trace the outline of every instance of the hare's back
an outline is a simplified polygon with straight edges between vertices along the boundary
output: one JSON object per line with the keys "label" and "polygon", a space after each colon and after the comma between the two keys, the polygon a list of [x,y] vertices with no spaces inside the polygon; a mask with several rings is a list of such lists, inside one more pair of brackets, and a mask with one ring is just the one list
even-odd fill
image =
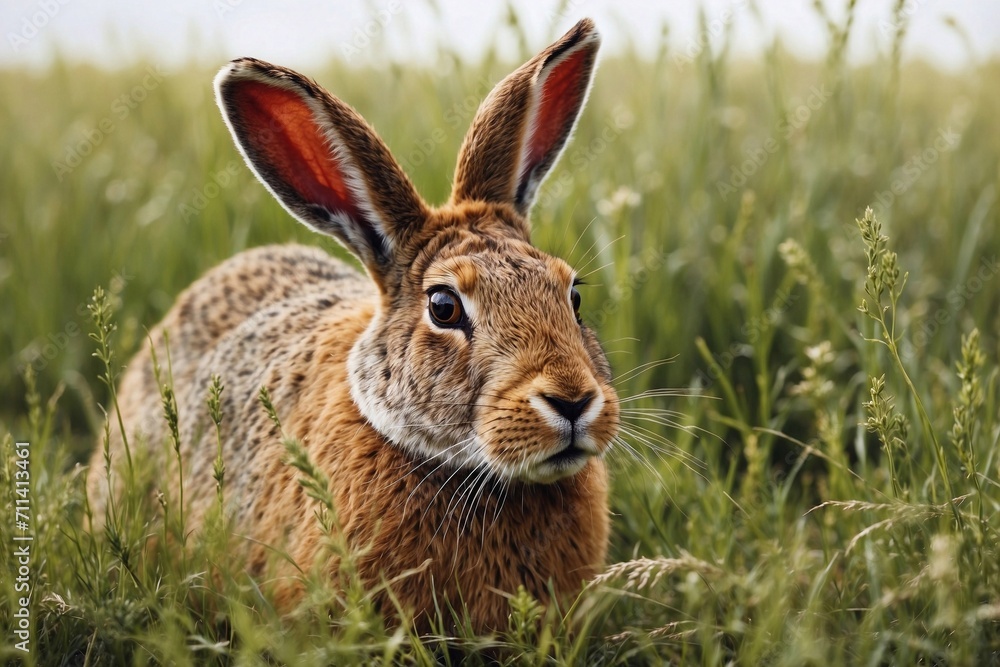
{"label": "hare's back", "polygon": [[[322,313],[332,306],[369,297],[375,289],[370,281],[353,268],[317,248],[298,245],[275,245],[251,249],[233,257],[212,269],[185,290],[154,333],[154,342],[161,357],[165,354],[163,332],[169,336],[173,383],[178,393],[196,387],[200,393],[204,388],[205,378],[214,372],[230,382],[238,372],[244,375],[278,361],[275,357],[289,352],[316,323]],[[152,379],[148,367],[145,380]]]}
{"label": "hare's back", "polygon": [[272,307],[281,303],[314,295],[325,295],[333,301],[356,298],[369,294],[373,289],[369,280],[347,264],[332,257],[318,248],[298,245],[276,245],[255,248],[236,255],[209,271],[184,291],[160,326],[168,331],[179,349],[197,359],[237,327],[253,329],[255,322],[251,319],[274,315]]}

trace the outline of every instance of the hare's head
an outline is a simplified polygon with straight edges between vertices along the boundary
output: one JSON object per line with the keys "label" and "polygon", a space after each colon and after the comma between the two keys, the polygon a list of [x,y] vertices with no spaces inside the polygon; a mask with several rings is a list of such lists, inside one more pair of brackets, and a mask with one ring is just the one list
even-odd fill
{"label": "hare's head", "polygon": [[563,149],[587,95],[600,39],[591,21],[583,20],[556,42],[498,84],[479,109],[460,151],[451,201],[436,209],[424,203],[383,142],[353,109],[295,72],[251,59],[232,61],[215,79],[220,107],[241,151],[262,182],[293,216],[317,231],[334,236],[361,260],[380,291],[379,306],[370,325],[354,346],[349,362],[352,395],[363,416],[390,441],[419,458],[483,469],[501,478],[548,483],[581,471],[592,457],[601,455],[617,432],[619,411],[607,361],[593,333],[581,322],[575,272],[568,264],[531,246],[527,216],[537,189]]}

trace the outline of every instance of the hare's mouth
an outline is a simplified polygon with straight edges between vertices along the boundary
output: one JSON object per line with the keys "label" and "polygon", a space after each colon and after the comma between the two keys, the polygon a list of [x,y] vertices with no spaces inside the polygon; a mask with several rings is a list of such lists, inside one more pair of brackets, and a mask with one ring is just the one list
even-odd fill
{"label": "hare's mouth", "polygon": [[552,483],[575,474],[584,468],[588,461],[594,454],[579,446],[572,441],[557,452],[543,459],[531,467],[526,476],[529,481],[540,483]]}
{"label": "hare's mouth", "polygon": [[580,460],[584,460],[591,455],[591,454],[580,447],[573,441],[564,448],[558,452],[544,459],[543,463],[547,465],[557,466],[574,463]]}

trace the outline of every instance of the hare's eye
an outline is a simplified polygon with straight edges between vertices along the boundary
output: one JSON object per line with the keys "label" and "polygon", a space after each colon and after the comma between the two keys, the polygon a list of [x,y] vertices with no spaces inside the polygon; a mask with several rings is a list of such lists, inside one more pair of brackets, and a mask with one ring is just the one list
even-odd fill
{"label": "hare's eye", "polygon": [[581,323],[582,321],[579,310],[581,305],[581,296],[575,285],[571,290],[571,301],[574,311],[574,313],[578,323]]}
{"label": "hare's eye", "polygon": [[433,321],[439,326],[449,328],[455,328],[463,326],[465,318],[460,298],[450,289],[439,286],[428,293],[428,311]]}

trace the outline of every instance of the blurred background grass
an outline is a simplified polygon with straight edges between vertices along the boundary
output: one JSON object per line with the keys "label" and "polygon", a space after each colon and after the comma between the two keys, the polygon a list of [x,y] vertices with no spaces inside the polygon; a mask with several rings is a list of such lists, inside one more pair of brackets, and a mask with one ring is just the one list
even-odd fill
{"label": "blurred background grass", "polygon": [[[1000,422],[997,369],[1000,322],[1000,229],[996,197],[1000,178],[1000,62],[982,62],[948,74],[922,62],[899,63],[898,49],[868,65],[845,61],[851,14],[843,22],[829,21],[831,51],[822,62],[801,62],[775,44],[755,60],[731,58],[725,46],[683,53],[667,37],[654,57],[625,52],[604,59],[574,140],[542,190],[532,218],[536,246],[572,261],[587,277],[583,314],[605,340],[623,398],[666,387],[677,395],[637,397],[626,436],[639,455],[615,452],[612,562],[656,557],[665,577],[654,586],[618,582],[612,589],[629,591],[603,616],[587,650],[592,659],[797,664],[914,664],[996,664],[1000,651],[997,527]],[[95,286],[105,285],[117,306],[117,360],[122,364],[189,282],[222,259],[262,243],[300,241],[343,254],[336,244],[295,224],[243,166],[211,98],[212,70],[195,66],[167,73],[145,63],[110,71],[59,60],[46,70],[0,69],[0,163],[7,165],[0,186],[0,432],[27,433],[25,367],[34,369],[42,398],[59,392],[44,484],[82,490],[70,467],[86,459],[101,429],[102,389],[85,307]],[[368,68],[334,62],[309,73],[372,121],[429,202],[446,200],[458,145],[479,101],[515,64],[490,51],[482,63],[467,63],[442,45],[439,56],[448,71],[415,65]],[[856,222],[872,205],[909,280],[895,312],[901,361],[916,390],[911,392],[884,347],[864,341],[882,334],[858,309],[868,268]],[[976,326],[984,355],[972,437],[975,470],[950,436],[964,387],[956,372],[962,337]],[[882,376],[909,431],[889,448],[897,478],[891,480],[885,445],[864,427],[870,377]],[[928,430],[920,427],[917,402],[927,407],[967,522],[945,513],[942,476]],[[40,582],[65,599],[85,597],[71,575],[57,570],[66,550],[55,536]],[[108,646],[142,640],[120,638],[83,612],[70,621],[50,611],[47,622],[95,633]],[[69,512],[80,504],[41,487],[41,502]],[[514,13],[504,27],[531,54]],[[66,627],[50,644],[71,650]],[[899,2],[897,42],[906,34]]]}

